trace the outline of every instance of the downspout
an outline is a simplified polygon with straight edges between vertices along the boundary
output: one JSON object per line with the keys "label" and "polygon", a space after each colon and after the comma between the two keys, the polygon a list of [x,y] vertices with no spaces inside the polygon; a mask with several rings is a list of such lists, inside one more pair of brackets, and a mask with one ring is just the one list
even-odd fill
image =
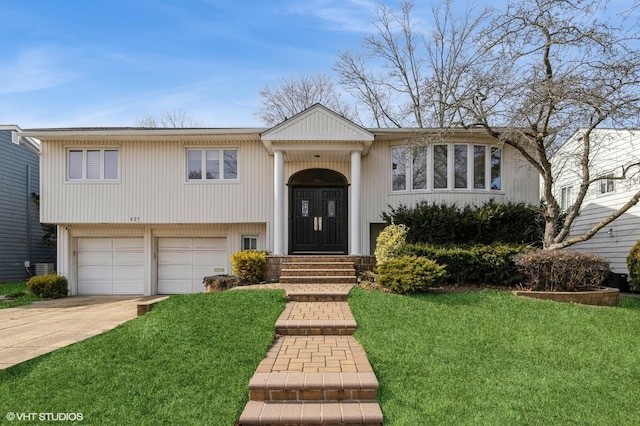
{"label": "downspout", "polygon": [[27,251],[27,257],[26,261],[31,261],[32,255],[31,229],[31,203],[33,202],[31,196],[31,166],[27,164],[26,169],[27,176],[26,177],[26,229]]}

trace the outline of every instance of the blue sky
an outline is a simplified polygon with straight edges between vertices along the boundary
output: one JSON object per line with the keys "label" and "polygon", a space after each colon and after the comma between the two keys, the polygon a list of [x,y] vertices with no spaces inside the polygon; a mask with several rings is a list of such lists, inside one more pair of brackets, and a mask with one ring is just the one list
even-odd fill
{"label": "blue sky", "polygon": [[[138,118],[147,115],[160,116],[164,110],[181,109],[205,127],[246,127],[263,126],[254,114],[260,104],[259,90],[266,85],[276,86],[280,77],[321,72],[330,73],[340,50],[358,51],[363,39],[372,28],[371,24],[378,1],[361,0],[6,0],[0,0],[0,44],[2,55],[0,62],[0,124],[16,124],[24,128],[44,127],[133,126]],[[426,15],[435,2],[418,1],[415,11]],[[385,2],[397,6],[396,0]]]}

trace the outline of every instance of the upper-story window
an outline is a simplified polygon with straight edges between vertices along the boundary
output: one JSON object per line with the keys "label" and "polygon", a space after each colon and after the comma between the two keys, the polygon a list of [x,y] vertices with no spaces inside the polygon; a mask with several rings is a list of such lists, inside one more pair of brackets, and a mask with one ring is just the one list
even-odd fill
{"label": "upper-story window", "polygon": [[598,182],[600,182],[599,187],[599,192],[600,194],[604,194],[611,193],[615,191],[615,184],[614,173],[608,173]]}
{"label": "upper-story window", "polygon": [[234,180],[238,179],[238,153],[237,149],[187,149],[187,181],[209,181]]}
{"label": "upper-story window", "polygon": [[118,149],[111,148],[99,149],[88,148],[84,149],[74,149],[68,149],[67,164],[67,181],[115,181],[119,179],[119,153]]}
{"label": "upper-story window", "polygon": [[405,147],[391,147],[392,167],[392,191],[447,190],[501,190],[502,162],[502,152],[501,148],[484,145],[462,144],[452,143],[448,144],[436,144],[418,149],[409,149]]}

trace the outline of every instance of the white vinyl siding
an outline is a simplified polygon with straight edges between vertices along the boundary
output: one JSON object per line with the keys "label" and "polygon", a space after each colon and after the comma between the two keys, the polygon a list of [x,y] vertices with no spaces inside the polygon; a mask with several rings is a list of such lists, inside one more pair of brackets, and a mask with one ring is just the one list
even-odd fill
{"label": "white vinyl siding", "polygon": [[100,295],[121,294],[143,294],[144,274],[144,247],[142,238],[79,238],[77,245],[77,262],[78,294],[83,295],[96,294]]}
{"label": "white vinyl siding", "polygon": [[119,171],[119,151],[116,149],[69,149],[67,157],[67,181],[104,181],[117,180]]}

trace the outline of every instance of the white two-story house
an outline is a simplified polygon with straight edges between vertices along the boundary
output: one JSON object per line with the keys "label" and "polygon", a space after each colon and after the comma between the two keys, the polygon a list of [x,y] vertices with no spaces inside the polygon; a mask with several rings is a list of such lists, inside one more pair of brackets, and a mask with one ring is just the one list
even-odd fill
{"label": "white two-story house", "polygon": [[[640,130],[597,129],[591,133],[591,146],[589,158],[589,173],[592,180],[597,179],[588,189],[579,214],[572,226],[570,236],[582,235],[629,201],[635,193],[640,190],[640,167],[631,165],[640,164]],[[597,233],[589,240],[573,245],[570,249],[591,252],[601,255],[610,260],[612,273],[628,274],[626,259],[632,246],[640,237],[640,206],[636,205]],[[562,209],[567,210],[574,204],[582,177],[580,159],[583,130],[577,130],[551,159],[557,173],[554,186],[556,197]],[[623,180],[623,169],[628,169]]]}
{"label": "white two-story house", "polygon": [[272,128],[184,129],[102,128],[34,129],[22,132],[41,141],[41,221],[58,224],[58,273],[68,278],[71,294],[165,294],[203,291],[203,276],[230,273],[230,254],[243,249],[267,250],[276,256],[295,254],[331,254],[357,256],[373,254],[375,238],[383,226],[380,214],[390,206],[411,205],[420,200],[478,206],[489,200],[539,203],[539,176],[515,150],[499,144],[479,129],[453,131],[421,150],[408,150],[405,145],[418,132],[437,132],[423,129],[365,129],[318,104]]}

